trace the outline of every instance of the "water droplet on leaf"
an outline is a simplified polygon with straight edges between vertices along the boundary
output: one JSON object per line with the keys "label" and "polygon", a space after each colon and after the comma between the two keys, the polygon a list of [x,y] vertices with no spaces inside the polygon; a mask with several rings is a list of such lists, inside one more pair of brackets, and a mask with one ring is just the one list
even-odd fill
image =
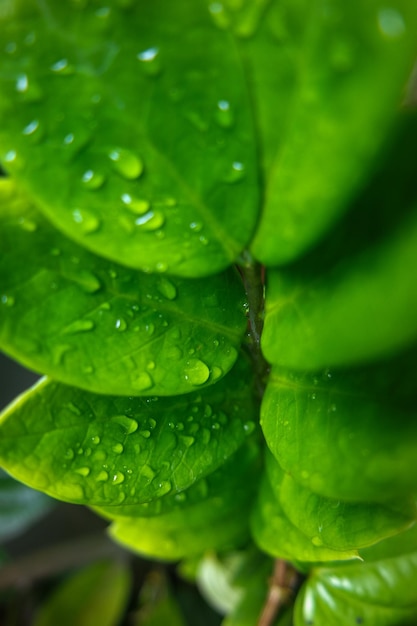
{"label": "water droplet on leaf", "polygon": [[136,226],[140,228],[140,230],[147,231],[154,231],[162,227],[165,222],[165,218],[162,212],[155,210],[156,211],[150,210],[136,219],[135,222]]}
{"label": "water droplet on leaf", "polygon": [[102,187],[106,179],[104,175],[91,169],[86,170],[82,176],[82,182],[85,188],[92,190],[96,190]]}
{"label": "water droplet on leaf", "polygon": [[101,482],[105,482],[107,481],[109,477],[108,473],[104,470],[100,471],[96,478],[96,481]]}
{"label": "water droplet on leaf", "polygon": [[116,423],[123,427],[124,431],[126,435],[134,433],[138,429],[138,425],[137,421],[125,415],[117,415],[111,417],[111,421]]}
{"label": "water droplet on leaf", "polygon": [[109,157],[111,160],[113,165],[113,169],[117,172],[124,178],[128,180],[133,180],[139,178],[143,172],[144,166],[142,159],[129,150],[121,148],[117,148],[109,151]]}
{"label": "water droplet on leaf", "polygon": [[90,470],[91,471],[89,467],[83,466],[85,467],[82,467],[78,468],[74,471],[78,474],[84,477],[86,477],[90,474]]}
{"label": "water droplet on leaf", "polygon": [[79,319],[81,320],[76,320],[67,326],[62,330],[63,334],[74,334],[82,332],[86,332],[90,331],[94,329],[95,325],[93,321],[88,319]]}
{"label": "water droplet on leaf", "polygon": [[112,446],[113,453],[114,451],[116,454],[120,454],[122,453],[124,449],[122,444],[120,443],[118,443]]}
{"label": "water droplet on leaf", "polygon": [[99,229],[100,225],[100,220],[92,213],[86,210],[76,209],[72,210],[72,215],[74,222],[78,224],[83,232],[86,234],[94,233]]}
{"label": "water droplet on leaf", "polygon": [[184,376],[187,381],[191,384],[196,386],[204,384],[208,379],[210,375],[210,371],[207,365],[202,361],[198,359],[190,359],[186,364],[184,371]]}
{"label": "water droplet on leaf", "polygon": [[217,104],[216,116],[216,120],[219,125],[223,128],[229,128],[233,126],[234,122],[234,118],[232,110],[230,104],[227,100],[219,100]]}
{"label": "water droplet on leaf", "polygon": [[124,482],[125,478],[124,474],[121,472],[115,472],[112,477],[112,483],[116,485]]}
{"label": "water droplet on leaf", "polygon": [[168,279],[164,277],[159,279],[157,288],[160,293],[168,300],[174,300],[177,295],[177,289],[175,285]]}

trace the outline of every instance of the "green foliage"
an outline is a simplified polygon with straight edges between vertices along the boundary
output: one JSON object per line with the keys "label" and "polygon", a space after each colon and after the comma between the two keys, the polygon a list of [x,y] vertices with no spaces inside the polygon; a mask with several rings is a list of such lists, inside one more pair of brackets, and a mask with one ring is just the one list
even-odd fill
{"label": "green foliage", "polygon": [[[410,146],[417,137],[417,117],[401,106],[416,51],[417,6],[403,0],[382,7],[378,1],[302,0],[153,1],[113,0],[103,7],[98,0],[0,0],[0,162],[5,174],[0,183],[0,349],[46,377],[3,411],[0,421],[0,465],[18,481],[58,499],[89,506],[110,522],[109,535],[134,552],[165,561],[184,559],[183,570],[193,570],[205,596],[225,615],[223,626],[254,625],[266,602],[272,558],[289,560],[298,582],[307,577],[293,603],[269,618],[268,626],[320,624],[404,624],[417,620],[416,571],[416,334],[417,294],[413,269],[417,261],[415,174]],[[41,610],[37,625],[61,622],[73,596],[78,600],[65,618],[81,624],[78,611],[87,611],[85,624],[120,621],[129,584],[124,569],[113,574],[120,587],[110,589],[111,566],[94,566],[63,585]],[[138,623],[158,624],[185,621],[165,581],[161,599],[138,615]],[[296,583],[282,580],[274,583],[283,591]],[[85,609],[78,588],[89,591]],[[7,522],[7,512],[0,515],[0,531]]]}

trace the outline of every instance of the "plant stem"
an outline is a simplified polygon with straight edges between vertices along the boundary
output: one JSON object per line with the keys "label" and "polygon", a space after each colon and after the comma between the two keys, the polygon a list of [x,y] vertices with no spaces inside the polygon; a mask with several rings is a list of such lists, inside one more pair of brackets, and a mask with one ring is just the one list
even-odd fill
{"label": "plant stem", "polygon": [[241,257],[241,263],[239,266],[248,301],[248,333],[250,340],[248,344],[248,348],[254,367],[256,390],[260,398],[262,399],[266,384],[266,381],[270,368],[262,353],[260,344],[264,319],[264,274],[263,267],[253,260],[249,252],[245,251]]}
{"label": "plant stem", "polygon": [[269,582],[269,591],[260,616],[258,621],[257,626],[272,626],[282,607],[289,603],[293,595],[297,577],[296,573],[287,562],[281,559],[277,559],[274,564],[273,574]]}

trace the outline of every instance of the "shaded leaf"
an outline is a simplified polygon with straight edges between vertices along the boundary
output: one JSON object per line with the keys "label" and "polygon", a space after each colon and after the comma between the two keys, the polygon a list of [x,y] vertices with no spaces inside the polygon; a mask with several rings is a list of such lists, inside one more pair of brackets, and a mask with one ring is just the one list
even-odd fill
{"label": "shaded leaf", "polygon": [[340,566],[333,568],[316,568],[296,598],[294,626],[319,625],[324,623],[329,626],[354,626],[361,624],[372,626],[385,626],[412,625],[416,623],[417,615],[417,589],[415,583],[415,576],[417,565],[417,553],[413,552],[399,557],[383,559],[372,563],[362,563]]}
{"label": "shaded leaf", "polygon": [[63,626],[98,626],[118,626],[123,616],[130,591],[130,578],[128,569],[125,564],[114,562],[104,562],[91,565],[72,575],[55,589],[41,607],[34,622],[34,626],[54,626],[59,623]]}
{"label": "shaded leaf", "polygon": [[125,505],[143,503],[170,493],[180,492],[224,463],[243,443],[253,429],[254,408],[251,392],[247,384],[247,364],[242,360],[226,383],[220,382],[211,391],[172,398],[131,398],[96,395],[46,380],[42,381],[14,403],[3,413],[0,424],[0,462],[14,476],[23,482],[62,500],[94,506]]}
{"label": "shaded leaf", "polygon": [[245,80],[239,57],[227,34],[215,29],[205,2],[157,0],[151,3],[114,3],[106,8],[95,2],[88,4],[44,2],[40,5],[22,0],[12,0],[10,11],[1,16],[0,49],[5,50],[0,79],[1,154],[3,166],[24,185],[55,225],[93,251],[141,270],[168,270],[176,275],[201,276],[218,272],[236,259],[252,235],[258,210],[257,172],[254,160],[254,133]]}
{"label": "shaded leaf", "polygon": [[[390,229],[386,237],[354,255],[346,258],[320,272],[312,273],[309,263],[293,270],[269,272],[266,302],[265,329],[262,339],[262,348],[266,358],[272,363],[295,369],[318,369],[322,367],[347,365],[382,357],[406,346],[417,337],[415,320],[417,312],[417,293],[414,274],[408,269],[415,266],[417,261],[417,213],[415,209],[393,233]],[[290,333],[293,340],[287,341]]]}
{"label": "shaded leaf", "polygon": [[153,571],[148,575],[143,584],[140,593],[140,600],[141,608],[136,617],[132,621],[132,626],[168,626],[186,626],[186,625],[175,597],[172,593],[166,578],[161,571]]}
{"label": "shaded leaf", "polygon": [[311,247],[348,208],[353,193],[364,181],[396,120],[398,105],[403,96],[404,86],[414,61],[416,49],[414,34],[417,23],[417,8],[405,0],[399,0],[385,8],[378,0],[368,2],[333,0],[327,4],[289,1],[272,3],[258,37],[271,39],[269,59],[265,62],[264,43],[248,42],[248,61],[256,88],[254,95],[261,138],[261,146],[265,151],[265,201],[261,220],[251,248],[256,258],[268,265],[282,264],[295,259]]}
{"label": "shaded leaf", "polygon": [[417,516],[414,498],[397,500],[383,504],[349,502],[322,497],[297,483],[290,474],[284,473],[271,453],[266,455],[266,465],[268,477],[273,490],[289,520],[316,545],[336,550],[356,550],[368,546],[397,533],[413,524]]}
{"label": "shaded leaf", "polygon": [[327,370],[319,374],[304,374],[275,369],[272,373],[264,398],[261,413],[261,423],[268,445],[283,469],[292,475],[297,482],[316,493],[331,498],[358,501],[388,502],[399,497],[413,497],[417,492],[417,477],[415,460],[417,453],[417,425],[415,417],[416,353],[415,349],[395,359],[373,366],[349,371]]}
{"label": "shaded leaf", "polygon": [[259,548],[266,553],[276,558],[280,558],[291,561],[299,561],[308,563],[343,560],[348,560],[358,558],[358,552],[352,549],[340,551],[330,549],[322,545],[318,545],[309,538],[290,521],[274,491],[266,474],[264,474],[258,494],[258,498],[251,517],[251,525],[252,535]]}
{"label": "shaded leaf", "polygon": [[20,534],[50,511],[53,506],[53,501],[44,495],[25,486],[19,483],[14,480],[4,472],[0,470],[0,541],[8,540]]}
{"label": "shaded leaf", "polygon": [[[217,276],[198,280],[190,280],[143,274],[109,262],[88,252],[56,231],[16,189],[11,180],[0,180],[0,245],[2,252],[0,260],[0,347],[27,366],[51,375],[58,380],[100,393],[131,395],[172,395],[185,393],[214,382],[230,369],[234,362],[246,325],[243,288],[237,275],[233,270]],[[26,257],[30,249],[30,264]]]}

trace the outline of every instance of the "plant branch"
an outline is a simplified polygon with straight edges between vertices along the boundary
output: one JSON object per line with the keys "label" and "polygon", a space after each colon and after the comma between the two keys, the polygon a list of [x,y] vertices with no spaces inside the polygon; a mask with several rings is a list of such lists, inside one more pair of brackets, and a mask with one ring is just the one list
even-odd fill
{"label": "plant branch", "polygon": [[293,596],[297,575],[287,562],[281,559],[277,559],[274,564],[273,574],[269,582],[269,591],[267,597],[257,624],[257,626],[272,626],[279,613],[283,606],[287,605]]}

